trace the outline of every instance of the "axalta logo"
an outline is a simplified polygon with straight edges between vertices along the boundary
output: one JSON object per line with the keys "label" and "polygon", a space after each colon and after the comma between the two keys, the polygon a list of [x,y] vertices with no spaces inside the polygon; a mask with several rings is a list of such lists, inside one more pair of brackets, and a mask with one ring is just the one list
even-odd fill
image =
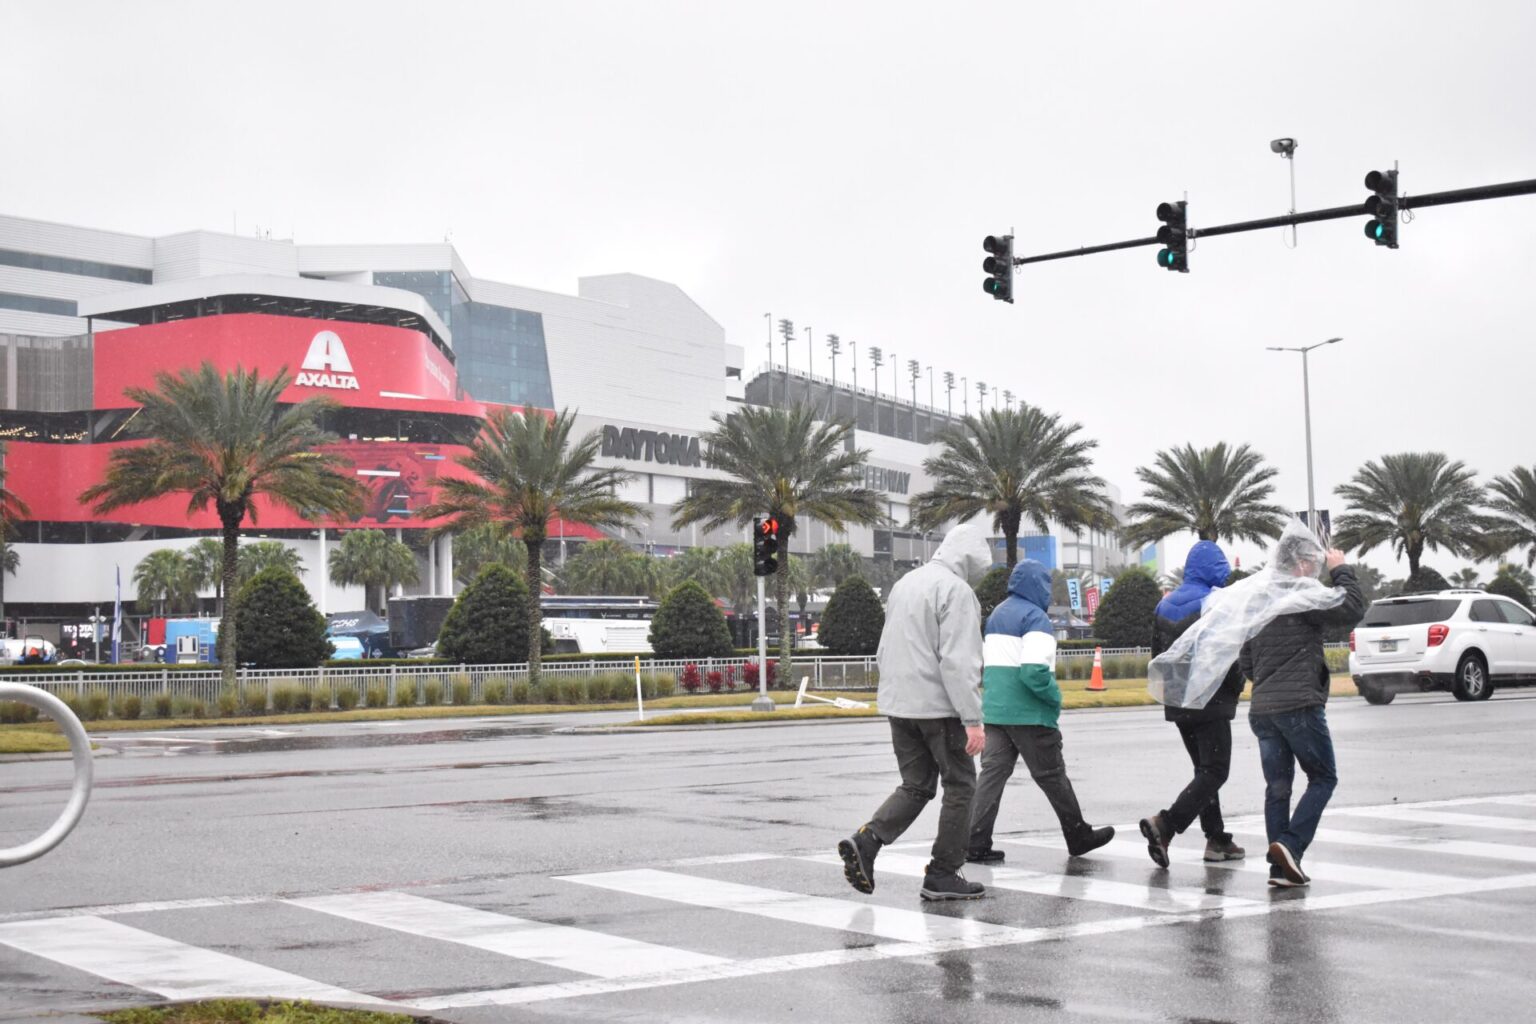
{"label": "axalta logo", "polygon": [[326,330],[316,334],[311,342],[300,372],[295,379],[294,385],[347,390],[360,390],[360,386],[353,372],[351,363],[340,337],[334,331]]}

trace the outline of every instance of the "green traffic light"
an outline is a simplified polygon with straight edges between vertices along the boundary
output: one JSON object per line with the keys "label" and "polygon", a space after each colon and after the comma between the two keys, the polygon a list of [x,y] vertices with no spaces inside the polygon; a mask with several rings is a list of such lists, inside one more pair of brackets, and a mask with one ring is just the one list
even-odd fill
{"label": "green traffic light", "polygon": [[1172,267],[1174,254],[1171,250],[1165,249],[1160,251],[1157,255],[1158,265],[1165,267]]}

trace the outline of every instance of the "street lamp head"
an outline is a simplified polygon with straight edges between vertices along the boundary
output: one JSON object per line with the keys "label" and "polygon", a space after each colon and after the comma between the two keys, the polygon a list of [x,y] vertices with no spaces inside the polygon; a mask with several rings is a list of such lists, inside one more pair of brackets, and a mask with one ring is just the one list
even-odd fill
{"label": "street lamp head", "polygon": [[1327,340],[1323,344],[1333,344],[1344,340],[1340,337],[1335,337]]}

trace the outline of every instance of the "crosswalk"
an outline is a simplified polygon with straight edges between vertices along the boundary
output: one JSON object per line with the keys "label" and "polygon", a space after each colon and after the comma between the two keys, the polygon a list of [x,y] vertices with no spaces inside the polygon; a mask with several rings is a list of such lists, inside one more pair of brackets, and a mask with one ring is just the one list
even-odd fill
{"label": "crosswalk", "polygon": [[[990,900],[935,909],[916,902],[914,882],[926,867],[924,842],[904,842],[882,851],[876,863],[877,893],[867,898],[848,891],[837,856],[818,851],[739,852],[625,869],[553,876],[550,904],[514,914],[473,904],[477,896],[438,886],[434,891],[361,891],[285,897],[220,897],[0,915],[0,976],[48,977],[51,992],[77,990],[122,1001],[247,996],[319,1000],[432,1012],[464,1007],[511,1005],[1006,946],[1018,946],[1230,918],[1329,911],[1536,887],[1536,792],[1368,807],[1331,806],[1305,865],[1315,884],[1307,891],[1270,891],[1263,856],[1206,865],[1195,840],[1175,842],[1169,871],[1154,870],[1140,841],[1122,837],[1084,859],[1067,859],[1056,835],[1000,836],[1007,864],[966,872],[991,890]],[[301,915],[289,928],[338,945],[358,942],[361,928],[375,957],[392,942],[413,942],[422,982],[404,992],[357,984],[358,973],[337,969],[322,979],[297,973],[282,936],[263,932],[263,915]],[[186,940],[177,915],[215,914],[242,943],[209,948]],[[470,989],[461,979],[432,980],[432,963],[452,960],[471,951],[485,980]],[[1245,817],[1228,823],[1254,850],[1262,848],[1263,820]],[[0,1018],[15,1007],[14,998],[0,992]],[[418,955],[423,944],[444,950],[436,957]]]}

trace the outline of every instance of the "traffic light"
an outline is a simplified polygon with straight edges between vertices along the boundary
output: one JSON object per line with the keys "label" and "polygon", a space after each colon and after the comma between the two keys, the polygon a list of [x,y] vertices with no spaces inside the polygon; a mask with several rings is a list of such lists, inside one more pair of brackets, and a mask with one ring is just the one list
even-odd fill
{"label": "traffic light", "polygon": [[1365,226],[1365,234],[1377,245],[1397,249],[1399,204],[1398,189],[1398,170],[1374,171],[1367,173],[1364,185],[1374,193],[1365,200],[1365,211],[1373,217]]}
{"label": "traffic light", "polygon": [[775,517],[754,519],[754,575],[759,577],[775,575],[779,564],[779,522]]}
{"label": "traffic light", "polygon": [[1156,210],[1156,216],[1164,225],[1157,230],[1156,241],[1166,247],[1157,253],[1158,264],[1166,269],[1188,274],[1187,204],[1184,200],[1173,203],[1161,203]]}
{"label": "traffic light", "polygon": [[990,255],[983,261],[983,269],[989,276],[984,282],[984,290],[995,299],[1012,303],[1013,273],[1013,235],[988,236],[984,239],[983,248]]}

